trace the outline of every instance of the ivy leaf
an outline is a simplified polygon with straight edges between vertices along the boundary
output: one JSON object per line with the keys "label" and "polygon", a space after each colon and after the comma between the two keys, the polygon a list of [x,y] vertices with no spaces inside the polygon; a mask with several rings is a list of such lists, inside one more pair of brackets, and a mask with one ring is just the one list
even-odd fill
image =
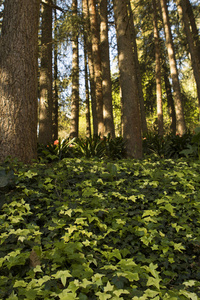
{"label": "ivy leaf", "polygon": [[113,291],[114,287],[113,284],[112,286],[108,280],[106,287],[105,285],[104,290],[106,292]]}
{"label": "ivy leaf", "polygon": [[69,272],[68,270],[63,271],[61,270],[56,273],[57,274],[52,275],[53,277],[57,279],[61,279],[61,281],[64,287],[65,285],[66,287],[66,282],[67,278],[73,277],[72,276]]}
{"label": "ivy leaf", "polygon": [[147,283],[147,286],[151,286],[151,285],[155,286],[158,290],[160,289],[160,285],[159,282],[162,281],[158,278],[156,278],[149,276]]}

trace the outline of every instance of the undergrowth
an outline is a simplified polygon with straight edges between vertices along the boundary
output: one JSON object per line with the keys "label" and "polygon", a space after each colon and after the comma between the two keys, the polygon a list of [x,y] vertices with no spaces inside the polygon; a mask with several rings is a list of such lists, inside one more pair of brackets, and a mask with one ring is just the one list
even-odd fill
{"label": "undergrowth", "polygon": [[0,166],[0,195],[1,199],[0,220],[0,299],[6,300],[25,299],[59,299],[63,300],[78,299],[82,300],[127,299],[139,300],[152,299],[156,300],[163,299],[200,299],[200,161],[190,162],[184,159],[174,160],[170,159],[137,161],[133,160],[105,161],[95,159],[65,158],[61,161],[50,163],[36,163],[30,167],[14,163]]}

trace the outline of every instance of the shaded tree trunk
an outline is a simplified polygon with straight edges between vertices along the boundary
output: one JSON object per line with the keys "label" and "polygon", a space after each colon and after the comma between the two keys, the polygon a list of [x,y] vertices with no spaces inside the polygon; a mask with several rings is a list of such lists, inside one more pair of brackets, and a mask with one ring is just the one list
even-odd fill
{"label": "shaded tree trunk", "polygon": [[98,29],[98,25],[96,9],[96,1],[94,0],[88,0],[89,7],[90,25],[91,32],[92,48],[92,54],[94,67],[95,85],[96,105],[97,118],[98,126],[98,134],[104,135],[103,111],[103,100],[102,87],[101,66],[100,47],[99,49],[100,42]]}
{"label": "shaded tree trunk", "polygon": [[91,127],[90,112],[90,108],[89,93],[88,76],[88,70],[87,59],[86,44],[85,37],[84,40],[84,55],[85,73],[85,93],[86,101],[85,99],[86,108],[85,112],[86,116],[86,135],[87,137],[91,137]]}
{"label": "shaded tree trunk", "polygon": [[89,33],[91,32],[90,27],[89,17],[89,13],[88,0],[82,0],[83,14],[84,22],[84,36],[86,48],[88,59],[89,76],[90,84],[90,91],[92,107],[92,111],[93,129],[93,134],[97,135],[98,133],[98,123],[97,116],[96,101],[95,82],[94,67],[92,55],[92,49],[91,38]]}
{"label": "shaded tree trunk", "polygon": [[[75,25],[72,30],[72,81],[72,92],[71,113],[71,117],[70,136],[71,138],[76,137],[78,137],[79,121],[79,60],[78,39],[78,31]],[[76,24],[75,19],[76,17],[77,19],[77,0],[73,0],[72,4],[72,8],[74,20],[74,25]]]}
{"label": "shaded tree trunk", "polygon": [[100,29],[101,51],[101,58],[102,76],[102,80],[103,102],[103,113],[105,130],[104,134],[106,137],[109,133],[113,139],[115,137],[115,133],[113,117],[112,95],[112,86],[110,72],[110,63],[109,52],[108,31],[108,21],[107,16],[108,12],[107,7],[107,0],[100,0]]}
{"label": "shaded tree trunk", "polygon": [[189,16],[188,18],[187,12],[186,1],[184,0],[177,0],[177,6],[179,15],[182,21],[183,27],[187,38],[189,49],[189,51],[191,55],[191,60],[194,76],[196,83],[198,100],[199,108],[199,117],[200,115],[200,65],[198,49],[195,44],[192,33],[190,29]]}
{"label": "shaded tree trunk", "polygon": [[144,134],[148,132],[147,124],[146,119],[146,115],[145,110],[143,93],[142,86],[142,82],[140,68],[138,56],[138,53],[136,39],[136,35],[134,22],[132,9],[131,8],[130,1],[128,0],[128,7],[130,15],[131,29],[131,36],[133,47],[134,56],[136,69],[136,75],[138,87],[138,91],[140,104],[140,108],[142,129],[142,133]]}
{"label": "shaded tree trunk", "polygon": [[162,93],[161,74],[161,61],[160,48],[159,35],[157,19],[157,7],[156,0],[152,0],[153,10],[153,16],[154,34],[155,54],[155,64],[156,84],[156,92],[157,108],[158,128],[158,133],[161,137],[163,134],[163,118],[162,99]]}
{"label": "shaded tree trunk", "polygon": [[[53,129],[52,127],[53,141],[54,141],[58,139],[58,53],[57,38],[58,34],[57,29],[57,13],[55,8],[54,10],[54,25],[55,23],[54,30],[54,67],[53,65],[54,71],[54,86],[53,105]],[[54,1],[54,5],[56,5],[56,0]]]}
{"label": "shaded tree trunk", "polygon": [[39,135],[38,139],[39,143],[43,144],[47,144],[52,142],[52,112],[53,106],[52,83],[52,6],[51,8],[52,0],[45,0],[42,6],[42,23],[41,27],[42,31],[41,42],[41,55],[40,78],[40,91],[39,114]]}
{"label": "shaded tree trunk", "polygon": [[37,90],[38,86],[37,75],[38,39],[39,0],[6,0],[4,6],[4,14],[2,28],[2,33],[0,39],[0,129],[0,161],[2,161],[8,156],[16,158],[25,163],[30,163],[32,159],[36,159],[37,155]]}
{"label": "shaded tree trunk", "polygon": [[120,78],[122,93],[122,111],[123,123],[122,121],[123,129],[122,127],[123,136],[127,142],[127,153],[128,157],[141,158],[143,154],[142,151],[141,123],[141,119],[139,107],[139,100],[137,82],[136,75],[136,67],[134,62],[133,55],[131,39],[131,33],[130,24],[127,11],[127,6],[125,1],[121,0],[113,0],[115,21],[117,38],[118,50],[119,62]]}
{"label": "shaded tree trunk", "polygon": [[166,46],[168,53],[169,60],[170,70],[172,81],[174,100],[176,115],[176,131],[178,134],[183,135],[186,131],[186,127],[183,109],[183,105],[182,100],[180,86],[178,75],[177,65],[176,64],[174,48],[170,24],[166,0],[160,0],[161,11],[162,13],[163,23],[166,41]]}

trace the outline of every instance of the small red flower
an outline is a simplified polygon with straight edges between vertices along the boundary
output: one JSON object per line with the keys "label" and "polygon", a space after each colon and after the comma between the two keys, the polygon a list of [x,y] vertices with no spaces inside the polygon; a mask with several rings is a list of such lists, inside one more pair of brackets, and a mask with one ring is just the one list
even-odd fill
{"label": "small red flower", "polygon": [[59,144],[59,140],[55,140],[54,143],[54,145],[58,145]]}

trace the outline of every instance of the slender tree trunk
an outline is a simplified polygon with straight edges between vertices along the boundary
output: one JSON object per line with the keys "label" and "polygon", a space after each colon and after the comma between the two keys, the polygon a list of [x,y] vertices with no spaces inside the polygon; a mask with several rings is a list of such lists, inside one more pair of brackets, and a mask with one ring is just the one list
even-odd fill
{"label": "slender tree trunk", "polygon": [[39,4],[40,0],[6,0],[4,6],[4,12],[1,37],[0,38],[0,128],[0,161],[2,161],[8,156],[19,159],[27,164],[37,157],[37,89],[38,85],[37,76],[38,38]]}
{"label": "slender tree trunk", "polygon": [[88,1],[89,5],[90,25],[91,29],[92,45],[92,52],[94,68],[95,81],[96,101],[97,120],[98,122],[98,134],[104,135],[103,111],[103,100],[102,87],[101,66],[100,48],[99,47],[100,43],[98,30],[98,26],[96,10],[96,1],[94,0],[90,0]]}
{"label": "slender tree trunk", "polygon": [[157,19],[157,5],[156,0],[152,0],[153,8],[153,16],[154,34],[155,54],[155,64],[156,84],[156,88],[157,108],[158,128],[158,133],[161,137],[163,134],[163,118],[162,99],[162,93],[161,74],[161,61],[159,36],[158,26]]}
{"label": "slender tree trunk", "polygon": [[182,101],[180,85],[178,76],[178,72],[175,57],[174,47],[173,43],[171,30],[167,7],[166,0],[160,0],[161,9],[165,34],[166,41],[166,45],[168,53],[170,67],[170,71],[172,79],[173,91],[175,107],[176,115],[176,132],[181,135],[183,135],[186,131],[186,127],[183,109],[183,105]]}
{"label": "slender tree trunk", "polygon": [[123,131],[123,136],[127,142],[127,153],[128,157],[142,158],[142,148],[141,125],[141,119],[139,107],[139,102],[138,89],[136,75],[136,67],[134,62],[133,55],[131,39],[131,32],[129,19],[128,17],[126,1],[120,0],[113,0],[115,21],[117,37],[118,51],[119,61],[120,79],[122,91],[122,97]]}
{"label": "slender tree trunk", "polygon": [[[72,31],[72,52],[73,50],[72,59],[72,92],[71,113],[71,120],[70,137],[78,137],[79,121],[79,60],[78,39],[78,35],[77,30],[75,25]],[[73,0],[72,4],[72,8],[74,21],[77,16],[77,0]]]}
{"label": "slender tree trunk", "polygon": [[108,12],[107,7],[107,0],[100,0],[100,28],[101,50],[101,60],[102,72],[103,104],[103,108],[104,122],[105,130],[104,134],[106,137],[109,133],[113,139],[115,137],[115,133],[113,117],[112,95],[112,86],[110,72],[110,61],[109,52],[108,31],[108,21],[107,16]]}
{"label": "slender tree trunk", "polygon": [[86,44],[85,37],[84,39],[84,56],[85,72],[85,86],[86,102],[85,100],[86,108],[86,112],[85,110],[86,116],[86,135],[87,137],[91,137],[91,129],[90,112],[90,108],[89,93],[88,76],[88,70],[87,59]]}
{"label": "slender tree trunk", "polygon": [[170,127],[173,134],[176,134],[176,116],[174,103],[171,86],[169,79],[169,74],[170,72],[165,62],[163,65],[165,89],[166,90],[167,98],[168,109],[171,122],[171,126]]}
{"label": "slender tree trunk", "polygon": [[186,5],[186,1],[184,0],[177,0],[177,6],[179,15],[182,21],[183,27],[186,34],[187,39],[189,48],[189,51],[191,55],[191,60],[194,76],[196,82],[198,99],[199,109],[199,117],[200,115],[200,66],[199,55],[197,47],[195,45],[195,41],[193,40],[193,36],[191,31],[190,30],[190,25],[188,16],[186,12],[187,10]]}
{"label": "slender tree trunk", "polygon": [[[57,30],[57,13],[55,8],[54,11],[54,25],[55,23],[54,30],[54,67],[53,65],[54,71],[54,86],[53,105],[53,129],[52,127],[53,135],[53,141],[57,140],[58,138],[58,53],[57,38],[58,34]],[[57,2],[58,1],[54,0],[54,5],[58,4],[57,3]]]}
{"label": "slender tree trunk", "polygon": [[90,91],[92,107],[92,111],[93,129],[93,134],[98,135],[98,122],[97,118],[96,99],[95,82],[94,67],[92,55],[92,50],[91,37],[89,33],[91,32],[89,18],[89,13],[88,0],[82,0],[83,13],[84,23],[84,35],[87,52],[88,60],[89,75],[90,85]]}
{"label": "slender tree trunk", "polygon": [[136,69],[136,75],[138,87],[139,98],[140,104],[140,108],[142,129],[142,133],[144,134],[148,132],[147,124],[146,120],[146,116],[144,102],[143,91],[142,86],[142,82],[140,68],[138,56],[138,52],[137,48],[136,37],[135,27],[134,23],[133,12],[131,8],[130,1],[128,0],[128,7],[130,15],[131,29],[131,36],[133,47],[134,56]]}
{"label": "slender tree trunk", "polygon": [[41,56],[40,79],[40,92],[39,115],[39,135],[38,139],[39,143],[43,144],[47,144],[52,142],[52,112],[53,106],[52,83],[52,13],[51,0],[44,0],[42,6],[42,26],[41,49]]}

